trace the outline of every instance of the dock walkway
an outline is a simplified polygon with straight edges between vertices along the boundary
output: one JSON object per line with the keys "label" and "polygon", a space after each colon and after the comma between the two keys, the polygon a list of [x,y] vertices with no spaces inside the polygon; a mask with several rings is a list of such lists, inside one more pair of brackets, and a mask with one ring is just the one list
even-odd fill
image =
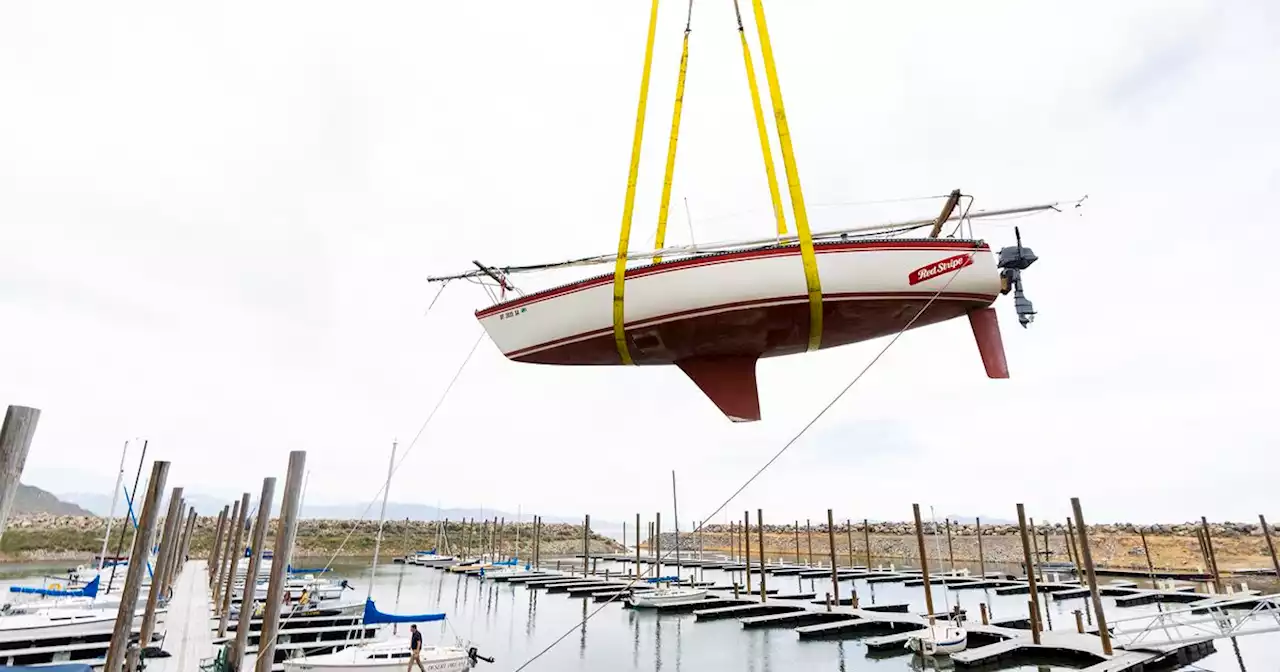
{"label": "dock walkway", "polygon": [[185,566],[173,586],[173,596],[168,605],[165,634],[162,649],[170,656],[161,658],[147,658],[147,668],[153,672],[191,672],[198,669],[200,661],[215,656],[210,621],[213,612],[207,581],[207,561],[191,559]]}

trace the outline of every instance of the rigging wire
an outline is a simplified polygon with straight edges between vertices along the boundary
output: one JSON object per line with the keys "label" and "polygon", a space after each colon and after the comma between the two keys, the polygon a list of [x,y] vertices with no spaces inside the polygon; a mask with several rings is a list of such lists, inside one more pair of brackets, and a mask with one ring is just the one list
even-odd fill
{"label": "rigging wire", "polygon": [[[364,523],[367,515],[389,485],[391,479],[403,464],[450,393],[471,360],[480,343],[484,340],[486,333],[482,331],[473,344],[465,358],[406,448],[403,454],[391,470],[389,476],[369,500],[365,509],[324,566],[323,573],[328,571],[356,532]],[[290,619],[296,612],[292,612],[282,619],[282,625]],[[277,630],[275,637],[278,638],[283,626]]]}
{"label": "rigging wire", "polygon": [[426,317],[439,299],[444,290],[450,281],[446,280],[443,283],[424,312],[422,317]]}
{"label": "rigging wire", "polygon": [[[876,354],[843,389],[824,406],[766,462],[729,496],[710,514],[703,517],[693,533],[699,532],[709,519],[724,511],[729,504],[780,458],[822,418],[827,412],[849,392],[883,356],[919,319],[949,287],[959,274],[954,272],[942,287],[938,289],[907,323]],[[520,672],[548,652],[607,606],[618,599],[645,576],[655,570],[656,562],[642,573],[637,565],[636,576],[627,585],[547,646],[516,668],[514,672]],[[673,552],[669,551],[658,558],[657,562],[667,559]],[[979,250],[975,249],[967,254],[970,261]]]}

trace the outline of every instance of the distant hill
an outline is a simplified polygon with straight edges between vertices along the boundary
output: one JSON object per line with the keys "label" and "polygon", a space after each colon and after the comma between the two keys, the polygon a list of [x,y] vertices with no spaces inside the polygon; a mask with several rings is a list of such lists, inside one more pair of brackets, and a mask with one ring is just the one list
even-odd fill
{"label": "distant hill", "polygon": [[73,503],[63,501],[53,494],[39,488],[19,483],[19,488],[15,498],[12,514],[35,514],[44,513],[54,515],[85,516],[92,516],[96,514]]}
{"label": "distant hill", "polygon": [[[517,512],[472,508],[450,508],[431,505],[391,501],[387,505],[387,520],[399,520],[428,521],[446,519],[456,521],[473,518],[478,521],[498,517],[510,522],[517,518]],[[376,521],[381,503],[370,506],[355,503],[337,504],[309,504],[303,503],[301,514],[302,519],[330,519],[349,520],[363,517]],[[106,516],[110,510],[111,500],[105,493],[60,493],[62,500],[73,502],[90,510],[93,515]],[[186,493],[187,502],[201,515],[216,515],[230,500],[223,500],[200,493]],[[593,521],[593,529],[608,536],[621,528],[621,522]],[[544,523],[581,523],[581,518],[549,515],[543,516]],[[121,515],[125,506],[122,498],[117,504],[116,515]],[[532,512],[523,512],[522,519],[527,523],[532,521]],[[277,512],[280,502],[278,493],[275,504]],[[252,506],[255,511],[257,507],[256,498]]]}

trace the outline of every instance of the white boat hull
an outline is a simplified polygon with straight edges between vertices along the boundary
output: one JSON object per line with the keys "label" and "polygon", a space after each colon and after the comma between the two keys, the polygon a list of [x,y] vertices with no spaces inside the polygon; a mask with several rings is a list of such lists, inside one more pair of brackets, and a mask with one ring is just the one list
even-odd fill
{"label": "white boat hull", "polygon": [[[22,614],[0,618],[0,644],[28,642],[50,639],[70,639],[106,635],[112,635],[117,614],[112,610],[98,610],[50,609],[34,614]],[[163,633],[167,611],[157,608],[155,631]],[[135,615],[132,626],[135,633],[140,629],[144,611],[139,610]]]}
{"label": "white boat hull", "polygon": [[[290,659],[283,663],[285,672],[389,672],[393,670],[409,670],[410,653],[408,639],[349,647],[335,653]],[[429,672],[464,672],[472,668],[465,651],[455,647],[424,646],[421,653],[422,666]]]}
{"label": "white boat hull", "polygon": [[907,648],[924,656],[948,655],[963,651],[967,646],[967,632],[961,627],[948,624],[937,624],[929,628],[924,629],[919,636],[912,637],[907,643]]}
{"label": "white boat hull", "polygon": [[659,606],[703,601],[707,598],[708,590],[704,588],[661,588],[651,591],[634,593],[630,598],[631,605],[636,608],[650,608]]}
{"label": "white boat hull", "polygon": [[732,422],[747,422],[761,419],[756,376],[757,360],[866,341],[968,315],[985,373],[992,378],[1009,377],[995,311],[989,308],[1003,287],[991,249],[980,241],[945,239],[905,240],[881,239],[825,243],[814,247],[821,286],[821,321],[811,320],[811,306],[800,251],[797,245],[772,246],[685,258],[627,270],[625,284],[623,349],[619,347],[613,324],[613,276],[608,274],[508,301],[477,312],[477,319],[507,358],[524,363],[584,366],[622,365],[622,349],[635,365],[678,365]]}
{"label": "white boat hull", "polygon": [[[733,253],[696,258],[630,270],[625,284],[624,321],[627,331],[695,316],[745,310],[755,306],[808,302],[804,271],[798,249],[792,246],[794,253],[766,254]],[[937,240],[883,244],[855,243],[818,246],[815,251],[825,301],[862,301],[880,298],[929,297],[940,291],[939,302],[955,299],[989,305],[1000,292],[1000,280],[991,249]],[[478,312],[479,321],[505,356],[514,359],[535,358],[538,353],[604,334],[612,336],[613,284],[611,275],[532,295]],[[971,259],[954,269],[933,270],[937,264],[957,256],[972,254]],[[923,270],[929,277],[918,277]]]}

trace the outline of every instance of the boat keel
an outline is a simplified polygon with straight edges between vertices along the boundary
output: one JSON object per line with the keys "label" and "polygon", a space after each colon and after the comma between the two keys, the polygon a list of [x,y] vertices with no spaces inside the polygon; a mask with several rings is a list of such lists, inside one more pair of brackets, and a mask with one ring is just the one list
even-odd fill
{"label": "boat keel", "polygon": [[695,357],[678,360],[674,362],[732,422],[751,422],[760,420],[761,416],[756,377],[757,355],[737,356]]}
{"label": "boat keel", "polygon": [[984,367],[989,378],[998,379],[1006,379],[1010,377],[995,308],[987,307],[981,309],[970,311],[968,317]]}

